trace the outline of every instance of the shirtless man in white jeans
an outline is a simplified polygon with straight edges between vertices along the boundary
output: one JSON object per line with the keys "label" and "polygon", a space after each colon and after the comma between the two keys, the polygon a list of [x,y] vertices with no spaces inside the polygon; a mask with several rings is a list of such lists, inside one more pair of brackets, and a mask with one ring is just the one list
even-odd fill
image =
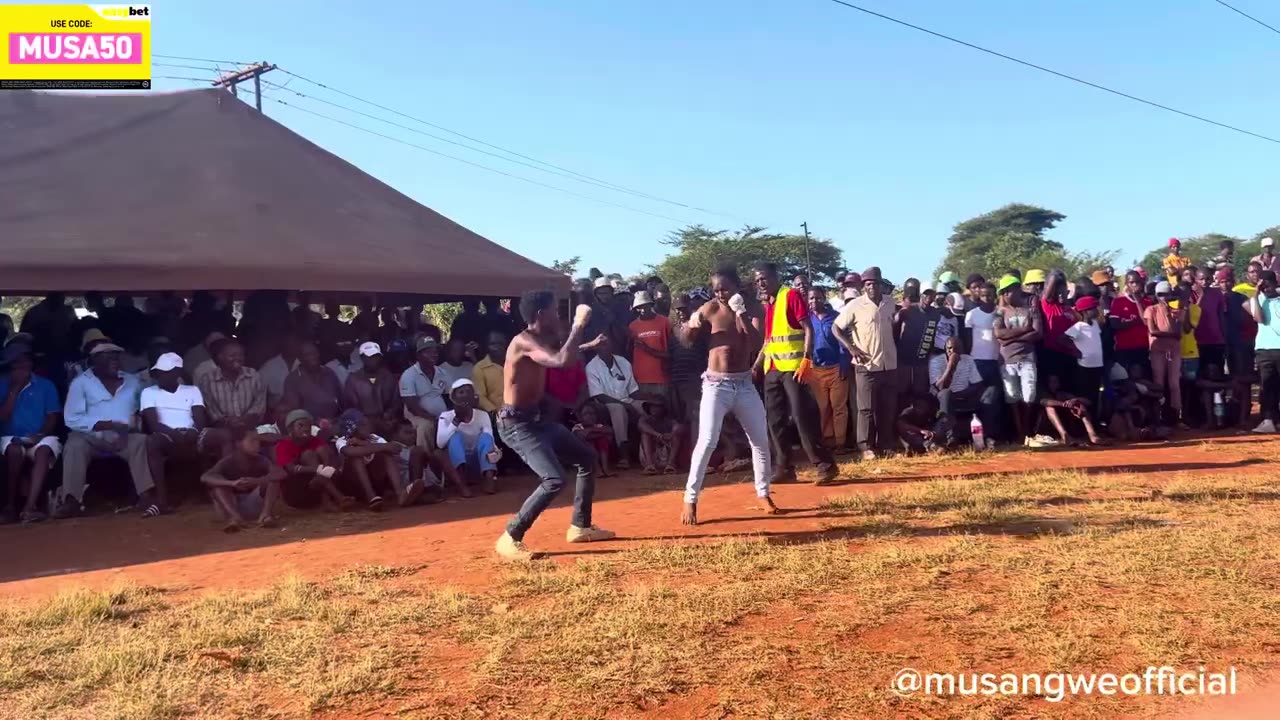
{"label": "shirtless man in white jeans", "polygon": [[687,525],[697,525],[697,503],[709,462],[721,433],[725,413],[733,412],[747,435],[751,448],[755,489],[769,515],[780,512],[770,497],[770,481],[771,465],[768,429],[764,404],[752,380],[751,369],[754,358],[751,349],[761,338],[746,313],[745,302],[739,291],[739,279],[732,268],[719,270],[711,276],[713,298],[692,315],[687,324],[676,328],[678,339],[685,344],[691,343],[699,333],[709,328],[709,349],[708,368],[703,378],[697,440],[693,450],[681,521]]}

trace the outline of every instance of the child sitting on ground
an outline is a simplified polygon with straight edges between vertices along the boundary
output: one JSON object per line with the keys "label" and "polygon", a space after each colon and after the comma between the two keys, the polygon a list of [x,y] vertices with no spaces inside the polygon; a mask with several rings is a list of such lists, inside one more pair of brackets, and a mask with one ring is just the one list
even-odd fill
{"label": "child sitting on ground", "polygon": [[202,482],[209,490],[218,517],[225,523],[224,531],[236,532],[247,524],[247,518],[255,517],[260,527],[275,527],[278,523],[277,513],[281,495],[281,484],[286,476],[284,469],[272,463],[260,454],[261,444],[257,433],[253,429],[241,428],[232,433],[232,452],[223,458],[201,477]]}
{"label": "child sitting on ground", "polygon": [[276,461],[287,473],[282,489],[286,503],[294,507],[303,508],[319,503],[328,511],[347,510],[355,500],[341,492],[333,480],[338,471],[339,460],[334,448],[324,439],[313,434],[314,420],[310,413],[300,408],[288,413],[282,435],[274,447]]}
{"label": "child sitting on ground", "polygon": [[896,428],[901,441],[910,452],[936,454],[944,452],[952,443],[952,425],[947,418],[940,418],[937,397],[931,394],[922,394],[913,397],[912,404],[901,412],[896,422]]}
{"label": "child sitting on ground", "polygon": [[643,413],[638,424],[641,435],[641,457],[644,475],[658,475],[658,467],[662,468],[663,475],[677,473],[676,462],[679,453],[682,427],[667,413],[666,403],[658,399],[650,399],[643,402]]}
{"label": "child sitting on ground", "polygon": [[371,511],[382,511],[384,502],[378,489],[390,488],[396,496],[399,506],[404,507],[415,503],[425,490],[421,481],[416,480],[403,484],[399,461],[401,446],[395,442],[390,442],[373,433],[373,425],[369,418],[353,408],[344,412],[338,419],[339,432],[335,442],[336,449],[346,459],[345,468],[349,479],[363,494]]}
{"label": "child sitting on ground", "polygon": [[421,504],[430,504],[444,501],[444,481],[435,471],[431,464],[431,458],[427,450],[416,445],[416,430],[412,424],[404,418],[395,423],[393,438],[400,446],[397,461],[401,486],[406,488],[413,482],[418,482],[425,488],[419,500]]}
{"label": "child sitting on ground", "polygon": [[600,478],[612,477],[610,462],[610,443],[613,436],[612,429],[600,422],[600,408],[593,403],[584,403],[575,413],[578,421],[572,428],[572,432],[581,440],[593,448],[596,452],[597,459],[596,476]]}

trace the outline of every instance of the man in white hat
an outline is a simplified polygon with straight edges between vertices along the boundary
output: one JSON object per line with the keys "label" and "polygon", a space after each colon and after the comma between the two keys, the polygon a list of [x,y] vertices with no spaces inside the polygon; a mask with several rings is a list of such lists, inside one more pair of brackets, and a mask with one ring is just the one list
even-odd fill
{"label": "man in white hat", "polygon": [[1280,270],[1275,264],[1276,257],[1274,248],[1275,244],[1274,238],[1268,237],[1264,237],[1261,241],[1261,254],[1251,259],[1251,261],[1259,263],[1264,271],[1269,270],[1273,271]]}
{"label": "man in white hat", "polygon": [[396,424],[403,416],[403,405],[396,376],[387,368],[381,348],[377,342],[368,341],[361,344],[357,351],[362,366],[351,372],[344,384],[343,395],[345,407],[357,409],[373,423],[375,433],[385,437],[393,437]]}
{"label": "man in white hat", "polygon": [[480,475],[482,491],[490,495],[496,492],[497,461],[502,456],[495,444],[493,428],[489,414],[476,409],[477,397],[472,381],[467,379],[458,379],[451,386],[450,395],[454,408],[443,413],[439,419],[436,438],[438,446],[448,455],[446,473],[456,486],[461,485],[473,474]]}
{"label": "man in white hat", "polygon": [[657,313],[653,298],[648,291],[638,291],[635,295],[632,306],[638,317],[629,324],[629,333],[632,349],[632,363],[634,375],[642,393],[669,402],[670,382],[667,365],[670,350],[669,343],[672,331],[669,319]]}
{"label": "man in white hat", "polygon": [[[183,361],[180,355],[170,352],[161,354],[149,371],[154,384],[142,390],[140,397],[140,406],[143,426],[147,434],[148,464],[160,498],[164,496],[166,462],[174,457],[197,461],[201,452],[222,449],[231,436],[225,429],[211,428],[202,393],[196,386],[183,384]],[[162,502],[154,505],[157,513],[168,510]]]}

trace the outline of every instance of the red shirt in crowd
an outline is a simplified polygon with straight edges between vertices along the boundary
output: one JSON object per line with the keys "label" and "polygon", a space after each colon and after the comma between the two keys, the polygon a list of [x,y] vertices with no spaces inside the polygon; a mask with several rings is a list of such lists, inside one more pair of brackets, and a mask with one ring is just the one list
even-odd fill
{"label": "red shirt in crowd", "polygon": [[650,354],[639,348],[640,343],[663,354],[668,353],[671,330],[670,320],[662,315],[655,315],[651,320],[637,319],[630,323],[629,329],[634,348],[631,361],[636,382],[642,384],[667,384],[668,376],[663,359]]}
{"label": "red shirt in crowd", "polygon": [[325,441],[314,436],[308,439],[304,445],[298,445],[292,437],[284,437],[277,442],[275,449],[277,463],[284,468],[296,463],[303,452],[319,449],[325,445]]}
{"label": "red shirt in crowd", "polygon": [[1111,303],[1110,316],[1123,320],[1131,320],[1136,319],[1140,321],[1115,333],[1115,350],[1149,350],[1149,344],[1148,331],[1143,316],[1143,310],[1152,304],[1149,299],[1143,297],[1139,304],[1125,294],[1113,299]]}
{"label": "red shirt in crowd", "polygon": [[1076,320],[1075,313],[1062,303],[1050,303],[1042,297],[1041,305],[1044,321],[1044,348],[1065,354],[1069,352],[1060,343],[1066,331],[1075,325]]}

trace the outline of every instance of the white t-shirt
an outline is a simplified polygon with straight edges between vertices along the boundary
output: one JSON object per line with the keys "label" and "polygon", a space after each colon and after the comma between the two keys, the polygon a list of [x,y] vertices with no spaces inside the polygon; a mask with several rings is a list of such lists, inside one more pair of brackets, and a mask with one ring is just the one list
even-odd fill
{"label": "white t-shirt", "polygon": [[178,429],[195,427],[192,407],[204,405],[202,394],[197,387],[190,385],[179,385],[175,392],[170,393],[157,386],[146,387],[140,394],[140,409],[155,408],[159,422],[171,428]]}
{"label": "white t-shirt", "polygon": [[[974,384],[983,381],[971,356],[962,354],[959,359],[949,387],[952,392],[962,392]],[[935,354],[929,358],[929,379],[931,392],[937,393],[936,383],[940,380],[945,372],[947,364],[947,358],[945,354]]]}
{"label": "white t-shirt", "polygon": [[1096,322],[1090,323],[1079,321],[1065,331],[1065,335],[1072,339],[1082,355],[1078,360],[1079,366],[1086,368],[1101,368],[1103,364],[1103,352],[1101,336],[1101,329]]}
{"label": "white t-shirt", "polygon": [[598,356],[590,361],[585,368],[588,384],[588,391],[590,396],[604,395],[619,400],[627,400],[640,389],[634,377],[631,365],[625,358],[615,355],[612,369]]}
{"label": "white t-shirt", "polygon": [[971,355],[974,360],[996,360],[1000,359],[999,348],[994,335],[994,323],[995,311],[988,313],[976,307],[967,312],[965,318],[965,327],[972,330],[972,344]]}
{"label": "white t-shirt", "polygon": [[[343,449],[349,444],[349,439],[345,437],[339,437],[334,440],[335,450],[341,455]],[[371,434],[366,442],[370,444],[387,444],[386,440],[375,434]],[[374,460],[374,455],[370,454],[360,457],[366,465]]]}
{"label": "white t-shirt", "polygon": [[465,448],[469,452],[475,450],[480,436],[486,433],[493,434],[490,416],[485,412],[475,408],[472,413],[472,418],[470,422],[458,423],[455,410],[449,410],[440,415],[437,428],[437,447],[446,448],[449,441],[455,433],[462,435]]}

